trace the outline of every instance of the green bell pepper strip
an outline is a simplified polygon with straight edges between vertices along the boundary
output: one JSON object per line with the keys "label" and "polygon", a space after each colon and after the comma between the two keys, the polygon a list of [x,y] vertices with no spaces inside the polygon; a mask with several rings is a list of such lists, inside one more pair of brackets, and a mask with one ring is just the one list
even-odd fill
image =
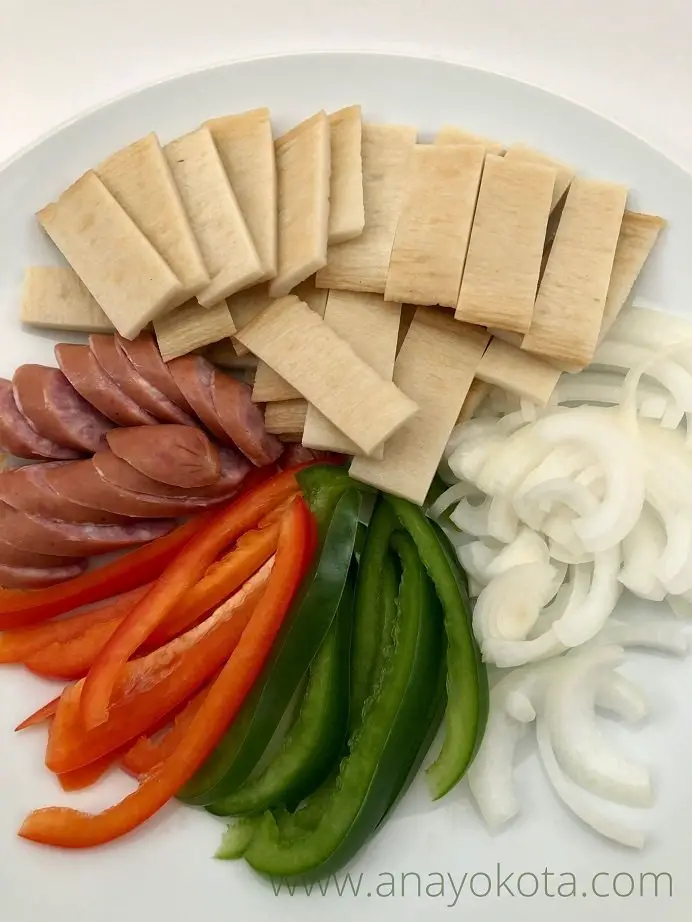
{"label": "green bell pepper strip", "polygon": [[352,480],[344,469],[335,465],[314,465],[297,472],[295,476],[300,486],[304,496],[317,522],[319,535],[323,539],[330,520],[337,503],[346,490],[356,489],[361,493],[373,493],[372,488]]}
{"label": "green bell pepper strip", "polygon": [[360,563],[355,602],[352,649],[351,686],[351,708],[352,720],[359,722],[363,705],[370,691],[377,657],[382,650],[384,624],[387,604],[394,602],[397,592],[397,576],[390,555],[389,546],[390,538],[397,525],[397,520],[389,506],[380,500],[375,509],[367,532],[367,536]]}
{"label": "green bell pepper strip", "polygon": [[347,735],[349,712],[349,676],[351,629],[353,609],[353,593],[347,585],[334,623],[310,667],[307,687],[295,722],[284,739],[278,753],[261,774],[250,779],[236,791],[207,808],[210,813],[221,816],[259,813],[280,805],[295,806],[321,784],[336,764],[343,751]]}
{"label": "green bell pepper strip", "polygon": [[245,854],[247,862],[260,873],[276,876],[300,876],[313,878],[332,873],[346,863],[372,834],[395,799],[402,781],[401,756],[411,751],[411,740],[415,737],[421,746],[429,732],[428,720],[431,702],[436,694],[443,640],[441,619],[430,616],[435,610],[435,594],[410,537],[403,533],[392,537],[392,545],[402,562],[402,576],[399,595],[398,623],[382,674],[376,678],[373,693],[364,709],[362,724],[349,743],[349,753],[341,762],[338,780],[329,796],[323,799],[321,816],[313,832],[289,836],[290,828],[281,829],[281,818],[267,813],[259,824]]}
{"label": "green bell pepper strip", "polygon": [[243,857],[256,831],[259,817],[254,816],[241,816],[228,826],[222,838],[221,844],[213,857],[223,860],[236,860]]}
{"label": "green bell pepper strip", "polygon": [[487,721],[488,703],[488,679],[472,629],[471,608],[463,572],[450,551],[442,533],[423,513],[420,508],[403,499],[387,495],[386,501],[415,543],[419,555],[434,585],[443,610],[447,640],[447,692],[448,702],[445,720],[445,735],[441,751],[437,759],[426,771],[433,799],[438,799],[451,790],[463,776],[471,763],[481,743]]}
{"label": "green bell pepper strip", "polygon": [[[333,622],[345,591],[353,554],[361,502],[361,492],[351,488],[339,497],[327,528],[318,561],[312,575],[307,580],[287,619],[261,675],[226,734],[210,758],[178,795],[185,802],[205,806],[225,798],[246,782],[265,750]],[[318,517],[318,526],[324,525]]]}

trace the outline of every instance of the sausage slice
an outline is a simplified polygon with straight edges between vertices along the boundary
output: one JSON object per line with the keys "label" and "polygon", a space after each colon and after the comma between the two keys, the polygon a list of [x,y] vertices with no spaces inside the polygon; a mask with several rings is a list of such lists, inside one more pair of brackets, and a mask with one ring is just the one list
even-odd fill
{"label": "sausage slice", "polygon": [[278,459],[284,449],[281,442],[274,436],[267,433],[263,414],[258,405],[252,402],[250,389],[247,385],[224,373],[215,369],[212,378],[212,392],[216,413],[227,435],[246,457],[257,466],[263,466],[272,463]]}
{"label": "sausage slice", "polygon": [[143,332],[133,340],[125,339],[116,334],[116,342],[126,355],[139,374],[165,395],[169,400],[188,413],[192,413],[192,410],[174,379],[168,367],[162,358],[154,337],[149,333]]}
{"label": "sausage slice", "polygon": [[11,566],[0,564],[0,586],[7,588],[27,589],[51,586],[79,576],[86,569],[86,562],[60,566],[42,568]]}
{"label": "sausage slice", "polygon": [[185,491],[180,488],[159,482],[143,474],[111,452],[98,452],[92,460],[100,475],[105,479],[117,486],[136,493],[142,493],[178,499],[192,496],[201,498],[224,499],[233,495],[249,471],[249,463],[232,449],[223,447],[219,451],[221,466],[220,478],[212,485],[198,488],[192,491]]}
{"label": "sausage slice", "polygon": [[120,388],[123,392],[142,408],[163,422],[194,426],[195,422],[191,416],[183,411],[160,391],[139,374],[113,336],[105,334],[92,334],[89,338],[89,346],[102,368]]}
{"label": "sausage slice", "polygon": [[47,459],[62,460],[72,459],[80,457],[79,453],[64,447],[38,434],[18,408],[14,397],[12,383],[5,379],[0,379],[0,449],[20,458],[34,460],[43,460]]}
{"label": "sausage slice", "polygon": [[79,470],[79,466],[75,471],[75,464],[64,462],[57,462],[43,465],[31,465],[12,471],[0,472],[0,500],[18,511],[26,512],[50,520],[76,523],[107,524],[121,524],[127,522],[127,518],[123,515],[71,501],[57,494],[50,483],[50,476],[58,470],[65,470],[67,476],[75,477]]}
{"label": "sausage slice", "polygon": [[153,429],[145,427],[114,430],[109,434],[108,444],[112,452],[144,475],[165,484],[190,489],[214,484],[220,477],[220,460],[218,450],[201,430],[185,426],[163,425]]}
{"label": "sausage slice", "polygon": [[141,408],[118,387],[102,368],[87,345],[60,343],[55,346],[55,354],[60,368],[76,391],[89,403],[110,420],[121,426],[157,425],[158,421],[155,417]]}
{"label": "sausage slice", "polygon": [[224,443],[228,443],[229,439],[225,430],[222,425],[215,408],[212,391],[213,374],[215,370],[214,366],[203,357],[196,355],[189,355],[172,360],[168,366],[174,378],[194,412],[208,430]]}
{"label": "sausage slice", "polygon": [[105,447],[105,433],[112,428],[112,424],[77,393],[59,369],[33,364],[19,366],[13,377],[13,385],[15,400],[20,410],[39,433],[60,445],[81,452],[93,453]]}
{"label": "sausage slice", "polygon": [[137,493],[120,488],[100,476],[91,459],[67,467],[57,468],[49,475],[50,484],[57,494],[69,501],[91,507],[101,508],[113,512],[117,512],[133,518],[175,518],[194,514],[214,504],[215,500],[202,498],[171,498],[143,493]]}
{"label": "sausage slice", "polygon": [[123,525],[96,525],[53,522],[43,518],[14,510],[4,503],[0,503],[0,531],[8,542],[19,549],[58,556],[80,557],[93,556],[123,549],[148,542],[168,533],[174,525],[171,521],[145,520]]}
{"label": "sausage slice", "polygon": [[18,549],[0,538],[0,564],[7,566],[42,568],[71,565],[75,563],[75,559],[70,557],[49,555]]}

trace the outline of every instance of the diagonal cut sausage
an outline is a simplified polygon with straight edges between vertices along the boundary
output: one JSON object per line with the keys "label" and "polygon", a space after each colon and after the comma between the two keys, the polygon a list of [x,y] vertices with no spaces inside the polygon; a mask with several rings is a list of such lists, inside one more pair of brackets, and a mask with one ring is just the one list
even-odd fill
{"label": "diagonal cut sausage", "polygon": [[180,488],[161,483],[143,474],[111,452],[98,452],[92,459],[95,466],[102,477],[117,486],[136,493],[144,493],[178,499],[193,496],[192,497],[226,499],[233,495],[246,476],[250,469],[247,461],[230,448],[221,448],[219,452],[221,464],[221,475],[215,484],[190,491],[185,491]]}
{"label": "diagonal cut sausage", "polygon": [[122,390],[128,396],[143,409],[155,416],[160,421],[192,426],[196,423],[191,416],[183,411],[160,391],[139,374],[127,357],[124,351],[120,349],[114,337],[106,334],[92,334],[89,338],[89,346],[102,368]]}
{"label": "diagonal cut sausage", "polygon": [[20,458],[34,460],[43,460],[47,459],[62,460],[79,458],[80,454],[71,449],[65,448],[38,434],[18,408],[14,397],[12,383],[5,379],[0,379],[0,449]]}
{"label": "diagonal cut sausage", "polygon": [[170,531],[174,523],[170,521],[157,521],[144,520],[124,525],[98,525],[55,522],[15,510],[0,502],[0,531],[9,543],[20,549],[59,556],[81,557],[99,555],[145,543],[162,536]]}
{"label": "diagonal cut sausage", "polygon": [[143,332],[133,340],[125,339],[116,334],[116,341],[128,358],[139,374],[165,395],[171,401],[187,413],[193,412],[163,359],[154,338],[150,333]]}
{"label": "diagonal cut sausage", "polygon": [[220,460],[218,450],[201,430],[185,426],[163,425],[154,430],[147,427],[113,430],[108,437],[108,445],[113,453],[150,478],[169,485],[190,489],[211,485],[218,481],[220,474]]}
{"label": "diagonal cut sausage", "polygon": [[26,589],[47,587],[72,579],[83,573],[87,563],[74,563],[70,565],[41,568],[13,566],[0,564],[0,586],[5,588]]}
{"label": "diagonal cut sausage", "polygon": [[71,565],[75,563],[75,559],[71,557],[47,555],[25,550],[21,550],[3,540],[0,539],[0,564],[10,566],[42,568]]}
{"label": "diagonal cut sausage", "polygon": [[91,460],[76,463],[70,468],[55,468],[48,478],[51,486],[59,496],[85,506],[102,508],[113,512],[117,511],[132,518],[174,518],[191,515],[209,507],[219,501],[211,499],[171,498],[129,491],[116,486],[101,476]]}
{"label": "diagonal cut sausage", "polygon": [[57,462],[41,465],[30,465],[11,471],[0,473],[0,500],[18,511],[26,512],[50,520],[76,523],[107,524],[122,524],[127,522],[125,515],[99,509],[71,501],[57,494],[50,483],[50,475],[56,471],[65,469],[69,476],[74,476],[75,464],[70,462]]}
{"label": "diagonal cut sausage", "polygon": [[250,388],[245,384],[218,370],[214,370],[212,380],[212,393],[216,412],[227,435],[246,457],[257,466],[271,464],[279,458],[283,450],[282,443],[274,436],[267,433],[263,414],[258,405],[252,402]]}
{"label": "diagonal cut sausage", "polygon": [[110,420],[121,426],[157,425],[158,421],[154,416],[142,409],[121,390],[102,368],[87,345],[60,343],[55,346],[55,354],[60,368],[76,391],[89,403]]}
{"label": "diagonal cut sausage", "polygon": [[19,366],[13,377],[13,385],[15,400],[20,410],[39,433],[60,445],[81,452],[92,453],[102,449],[105,444],[105,433],[114,426],[79,395],[59,369],[33,364]]}
{"label": "diagonal cut sausage", "polygon": [[208,430],[224,443],[229,443],[227,434],[221,423],[215,408],[212,391],[212,386],[214,366],[203,357],[196,355],[189,355],[172,360],[168,366],[174,378],[194,412]]}

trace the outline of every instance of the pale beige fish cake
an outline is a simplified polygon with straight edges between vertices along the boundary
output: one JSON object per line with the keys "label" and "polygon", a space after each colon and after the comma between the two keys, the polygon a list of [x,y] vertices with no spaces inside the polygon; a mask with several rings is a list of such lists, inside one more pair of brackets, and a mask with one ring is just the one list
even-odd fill
{"label": "pale beige fish cake", "polygon": [[298,285],[324,266],[327,260],[331,158],[330,132],[327,114],[320,111],[275,141],[278,184],[278,268],[276,276],[269,284],[269,295],[277,298],[288,294]]}
{"label": "pale beige fish cake", "polygon": [[113,332],[114,326],[71,267],[45,266],[33,266],[26,270],[23,283],[20,318],[23,323],[39,328],[92,333]]}
{"label": "pale beige fish cake", "polygon": [[[327,300],[324,320],[340,337],[352,347],[357,356],[365,362],[384,380],[392,380],[401,316],[401,305],[385,301],[381,295],[370,293],[333,290]],[[309,406],[302,442],[307,447],[347,454],[360,454],[360,449],[337,428],[314,406]],[[384,449],[383,443],[371,453],[372,457],[382,458]]]}
{"label": "pale beige fish cake", "polygon": [[185,211],[179,191],[156,135],[152,133],[108,157],[96,169],[97,174],[106,187],[167,263],[184,287],[179,298],[182,303],[192,297],[211,281]]}
{"label": "pale beige fish cake", "polygon": [[179,301],[183,289],[180,282],[163,258],[123,209],[94,172],[89,170],[57,199],[37,213],[37,219],[120,334],[127,339],[135,338],[147,324]]}
{"label": "pale beige fish cake", "polygon": [[273,278],[277,271],[277,182],[275,153],[270,114],[266,107],[245,112],[213,119],[204,123],[211,133],[260,259],[264,273],[259,281]]}
{"label": "pale beige fish cake", "polygon": [[243,344],[284,378],[366,454],[371,452],[416,413],[418,407],[390,381],[385,381],[355,354],[353,349],[304,303],[293,295],[274,302],[237,335]]}

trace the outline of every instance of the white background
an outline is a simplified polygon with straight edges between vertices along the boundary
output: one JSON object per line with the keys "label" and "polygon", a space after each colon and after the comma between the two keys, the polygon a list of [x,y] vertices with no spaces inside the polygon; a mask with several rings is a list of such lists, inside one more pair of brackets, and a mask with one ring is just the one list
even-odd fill
{"label": "white background", "polygon": [[460,61],[529,81],[579,102],[623,124],[692,171],[692,3],[688,0],[0,0],[0,163],[55,126],[109,99],[163,78],[223,61],[288,51],[342,49],[399,51]]}

